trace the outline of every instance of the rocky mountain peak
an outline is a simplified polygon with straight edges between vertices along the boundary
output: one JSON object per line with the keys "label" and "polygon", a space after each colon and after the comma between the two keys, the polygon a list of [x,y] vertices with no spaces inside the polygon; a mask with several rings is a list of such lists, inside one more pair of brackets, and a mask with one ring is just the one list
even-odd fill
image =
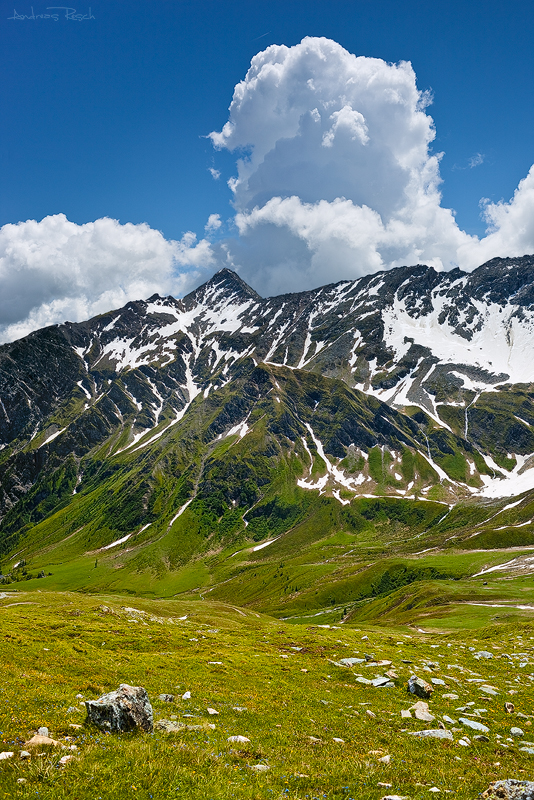
{"label": "rocky mountain peak", "polygon": [[260,295],[239,277],[237,273],[227,268],[223,268],[216,273],[206,282],[183,298],[184,306],[189,309],[199,304],[205,305],[212,304],[218,300],[238,302],[244,302],[248,300],[260,301],[262,299]]}

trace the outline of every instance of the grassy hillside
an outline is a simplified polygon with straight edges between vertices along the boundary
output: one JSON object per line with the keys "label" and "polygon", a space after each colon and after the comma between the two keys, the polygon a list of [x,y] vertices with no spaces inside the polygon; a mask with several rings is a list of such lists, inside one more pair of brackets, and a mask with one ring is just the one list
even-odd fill
{"label": "grassy hillside", "polygon": [[[15,752],[15,758],[0,762],[0,798],[42,798],[46,800],[148,798],[310,798],[377,800],[389,792],[417,799],[427,797],[431,787],[471,800],[498,777],[530,778],[533,755],[520,749],[532,738],[534,630],[528,623],[478,629],[477,634],[425,635],[396,626],[379,630],[362,623],[325,628],[297,626],[222,603],[195,601],[155,601],[123,597],[16,591],[0,595],[0,629],[3,669],[0,678],[0,750]],[[108,735],[84,726],[83,699],[93,699],[123,682],[146,686],[156,717],[201,727],[176,733]],[[407,693],[406,682],[411,673],[439,680],[429,704],[434,722],[400,717],[417,699]],[[39,747],[26,762],[17,754],[41,724],[68,749]],[[436,727],[446,714],[456,722],[443,722],[453,733],[453,741],[419,740],[407,732]],[[474,719],[489,728],[486,741],[479,741],[459,718]],[[368,681],[393,670],[393,688],[375,688]],[[346,668],[341,658],[366,658],[375,658]],[[233,735],[246,736],[251,742],[233,745],[226,740]],[[476,660],[478,650],[490,651],[495,658]],[[519,739],[509,736],[514,724],[525,732]],[[505,714],[503,702],[513,701],[515,713]],[[75,756],[64,767],[57,764],[64,754]],[[175,695],[171,704],[157,698],[162,693]],[[251,769],[258,763],[270,768],[263,773]],[[465,735],[472,744],[459,744]],[[190,690],[190,701],[180,698]],[[208,707],[220,713],[209,716]]]}

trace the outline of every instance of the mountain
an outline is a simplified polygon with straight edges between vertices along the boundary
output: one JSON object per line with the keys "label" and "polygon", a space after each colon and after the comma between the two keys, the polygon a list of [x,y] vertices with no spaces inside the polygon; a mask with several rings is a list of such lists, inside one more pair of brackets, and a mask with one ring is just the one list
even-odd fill
{"label": "mountain", "polygon": [[[468,275],[457,269],[440,273],[427,266],[403,267],[305,292],[264,299],[227,268],[181,300],[155,296],[83,322],[48,327],[0,348],[0,552],[6,556],[5,574],[15,558],[46,566],[120,557],[109,575],[126,568],[132,586],[146,586],[148,572],[156,577],[206,567],[206,557],[260,541],[269,553],[312,546],[324,532],[373,530],[377,540],[404,540],[410,531],[438,537],[454,517],[458,538],[482,535],[486,521],[506,506],[505,498],[534,490],[534,345],[534,256],[490,261]],[[519,544],[534,542],[530,521],[522,518],[510,539]]]}

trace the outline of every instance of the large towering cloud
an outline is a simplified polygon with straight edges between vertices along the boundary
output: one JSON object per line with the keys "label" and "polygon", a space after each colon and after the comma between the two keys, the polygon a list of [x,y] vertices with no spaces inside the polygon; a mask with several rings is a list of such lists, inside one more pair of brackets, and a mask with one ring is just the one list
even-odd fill
{"label": "large towering cloud", "polygon": [[488,205],[485,212],[492,233],[481,241],[459,230],[451,210],[441,207],[439,157],[430,150],[435,134],[432,118],[425,112],[430,98],[418,90],[414,71],[409,63],[389,64],[383,60],[352,55],[335,42],[322,38],[307,38],[294,47],[272,46],[255,56],[245,79],[235,87],[229,118],[221,131],[210,134],[214,146],[238,152],[237,177],[231,180],[240,240],[227,244],[227,259],[240,267],[243,276],[265,291],[293,290],[401,264],[426,263],[443,270],[457,264],[470,269],[492,255],[512,255],[534,250],[533,174],[524,181],[510,204]]}
{"label": "large towering cloud", "polygon": [[[0,341],[15,338],[44,325],[68,319],[80,320],[156,292],[180,295],[208,273],[226,265],[234,268],[263,295],[304,289],[398,265],[424,263],[443,270],[457,264],[468,270],[495,256],[511,256],[534,252],[534,166],[519,186],[510,202],[483,205],[488,232],[481,240],[460,230],[451,211],[441,206],[439,156],[431,151],[435,134],[433,121],[426,110],[431,98],[418,90],[414,71],[409,63],[390,64],[375,58],[357,57],[326,38],[307,38],[294,47],[272,46],[254,57],[245,79],[236,86],[227,121],[221,131],[209,134],[215,147],[237,153],[237,174],[232,180],[235,236],[214,244],[189,232],[179,241],[170,241],[147,225],[122,224],[106,218],[82,225],[71,223],[62,214],[0,228]],[[219,214],[210,214],[205,227],[205,236],[220,236],[222,224]]]}

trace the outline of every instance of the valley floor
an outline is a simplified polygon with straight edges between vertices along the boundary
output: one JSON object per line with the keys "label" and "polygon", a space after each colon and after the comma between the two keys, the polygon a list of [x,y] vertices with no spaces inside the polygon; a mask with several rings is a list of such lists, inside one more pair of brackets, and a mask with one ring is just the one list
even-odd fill
{"label": "valley floor", "polygon": [[[121,800],[125,798],[187,798],[210,800],[291,798],[295,800],[375,800],[391,794],[418,800],[438,793],[471,800],[498,778],[532,778],[534,759],[534,624],[518,618],[474,630],[428,634],[401,624],[388,628],[350,622],[328,626],[289,624],[247,608],[199,600],[152,600],[122,596],[38,591],[18,585],[0,593],[1,672],[0,677],[0,750],[15,755],[0,762],[0,798]],[[155,720],[166,718],[185,725],[176,733],[108,735],[84,725],[84,703],[122,684],[144,685],[152,702]],[[416,674],[434,686],[426,720],[405,714],[417,700],[406,688],[409,675]],[[30,759],[20,759],[20,752],[39,727],[46,725],[59,747],[34,749]],[[420,738],[409,734],[438,727],[441,723],[452,739]],[[486,607],[472,605],[469,613],[483,624],[490,621]],[[250,741],[238,744],[227,741],[230,736],[244,736]],[[65,754],[74,756],[63,765],[58,762]],[[170,703],[158,697],[164,694],[175,696]],[[505,711],[504,703],[513,703],[512,713]]]}

